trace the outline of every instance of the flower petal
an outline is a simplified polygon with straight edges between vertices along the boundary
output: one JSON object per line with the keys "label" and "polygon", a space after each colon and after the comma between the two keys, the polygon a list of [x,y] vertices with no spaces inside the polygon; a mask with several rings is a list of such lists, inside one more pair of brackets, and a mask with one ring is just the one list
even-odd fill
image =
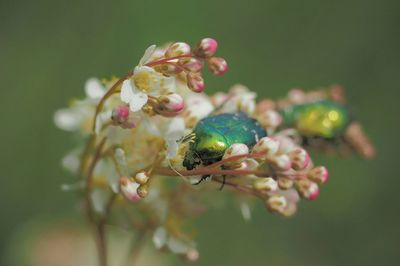
{"label": "flower petal", "polygon": [[185,243],[181,240],[174,237],[170,237],[167,244],[172,253],[179,254],[186,254],[188,251],[190,247]]}
{"label": "flower petal", "polygon": [[105,90],[103,86],[99,80],[95,78],[91,78],[87,80],[85,84],[85,92],[87,96],[88,97],[92,99],[100,99],[105,94]]}
{"label": "flower petal", "polygon": [[143,56],[140,60],[139,62],[139,66],[141,66],[147,63],[151,58],[156,49],[156,45],[152,45],[148,47],[145,52]]}
{"label": "flower petal", "polygon": [[168,126],[166,136],[165,138],[167,147],[167,158],[170,159],[175,157],[177,153],[179,146],[177,142],[181,139],[184,135],[185,126],[184,119],[180,117],[175,117],[177,118],[172,118]]}
{"label": "flower petal", "polygon": [[123,81],[120,95],[121,101],[126,102],[124,103],[129,103],[132,99],[134,96],[133,92],[133,88],[130,80],[127,80]]}
{"label": "flower petal", "polygon": [[135,91],[132,91],[133,96],[130,102],[129,101],[130,109],[132,112],[136,112],[140,110],[146,104],[148,100],[148,95],[138,90],[133,90]]}
{"label": "flower petal", "polygon": [[155,231],[152,239],[155,246],[158,249],[162,248],[166,243],[167,241],[167,232],[165,228],[163,227],[158,227]]}
{"label": "flower petal", "polygon": [[54,115],[54,122],[58,128],[68,131],[73,131],[78,130],[81,122],[81,117],[74,109],[70,109],[66,108],[65,109],[61,109],[56,111]]}

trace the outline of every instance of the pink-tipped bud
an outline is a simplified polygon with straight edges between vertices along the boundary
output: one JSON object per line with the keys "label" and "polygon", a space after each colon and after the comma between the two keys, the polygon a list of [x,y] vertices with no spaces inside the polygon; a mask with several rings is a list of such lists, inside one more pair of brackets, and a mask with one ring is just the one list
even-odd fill
{"label": "pink-tipped bud", "polygon": [[313,181],[318,183],[322,184],[328,181],[329,177],[329,173],[326,167],[322,166],[319,166],[314,168],[308,172],[308,178]]}
{"label": "pink-tipped bud", "polygon": [[268,128],[276,128],[280,125],[282,121],[282,117],[281,116],[277,111],[269,109],[261,113],[259,117],[258,116],[258,120],[263,127]]}
{"label": "pink-tipped bud", "polygon": [[124,176],[125,177],[121,177],[119,181],[121,191],[125,198],[132,202],[137,202],[140,200],[140,196],[138,195],[137,190],[139,186],[139,184],[133,181],[129,178]]}
{"label": "pink-tipped bud", "polygon": [[279,148],[279,141],[275,139],[268,137],[264,137],[260,139],[253,148],[252,151],[252,153],[256,153],[265,154],[265,157],[271,156],[277,153],[277,152]]}
{"label": "pink-tipped bud", "polygon": [[275,156],[269,158],[269,162],[271,163],[273,167],[282,171],[284,171],[289,170],[292,166],[291,160],[290,159],[288,155],[284,154]]}
{"label": "pink-tipped bud", "polygon": [[182,97],[178,94],[174,93],[170,93],[170,94],[160,96],[158,99],[158,103],[153,106],[156,113],[166,117],[173,117],[178,115],[184,108],[184,101]]}
{"label": "pink-tipped bud", "polygon": [[190,262],[195,262],[199,259],[200,255],[198,251],[196,249],[192,248],[190,249],[189,249],[185,255],[185,259]]}
{"label": "pink-tipped bud", "polygon": [[316,183],[312,182],[311,181],[306,179],[303,179],[296,182],[296,186],[297,190],[302,197],[309,200],[314,200],[319,196],[320,192],[319,187]]}
{"label": "pink-tipped bud", "polygon": [[275,196],[271,196],[266,202],[266,204],[269,210],[270,210],[273,212],[282,213],[286,207],[288,203],[285,197],[280,195],[273,195]]}
{"label": "pink-tipped bud", "polygon": [[187,77],[187,85],[193,92],[200,93],[204,90],[204,81],[200,73],[188,73],[186,77]]}
{"label": "pink-tipped bud", "polygon": [[135,180],[138,184],[142,185],[147,183],[149,179],[149,175],[146,172],[142,171],[140,172],[138,172],[135,176]]}
{"label": "pink-tipped bud", "polygon": [[123,128],[131,128],[135,127],[136,122],[134,118],[132,117],[130,117],[130,111],[129,106],[125,105],[123,105],[116,107],[112,112],[112,116],[111,118],[114,125],[120,126]]}
{"label": "pink-tipped bud", "polygon": [[205,58],[205,57],[209,57],[213,56],[216,52],[218,47],[218,43],[215,39],[211,38],[205,38],[201,40],[200,41],[194,51],[194,54],[197,56]]}
{"label": "pink-tipped bud", "polygon": [[273,178],[269,177],[265,178],[259,178],[254,182],[253,187],[258,190],[268,191],[269,192],[276,191],[278,188],[278,183]]}
{"label": "pink-tipped bud", "polygon": [[193,58],[183,58],[179,60],[179,65],[183,67],[186,71],[197,73],[195,72],[200,72],[203,66],[203,61],[199,59],[195,58],[191,57]]}
{"label": "pink-tipped bud", "polygon": [[187,55],[191,53],[191,48],[189,44],[182,42],[178,42],[174,43],[169,47],[165,53],[165,55],[167,58],[185,55]]}
{"label": "pink-tipped bud", "polygon": [[294,183],[294,181],[288,178],[284,177],[278,177],[278,185],[280,189],[285,190],[286,190],[293,187]]}
{"label": "pink-tipped bud", "polygon": [[227,61],[226,63],[225,59],[218,57],[210,57],[212,58],[208,59],[208,64],[210,72],[215,75],[220,76],[224,75],[228,68]]}
{"label": "pink-tipped bud", "polygon": [[296,148],[288,154],[292,162],[292,165],[293,169],[298,170],[302,170],[309,166],[311,161],[308,153],[305,149],[301,148]]}

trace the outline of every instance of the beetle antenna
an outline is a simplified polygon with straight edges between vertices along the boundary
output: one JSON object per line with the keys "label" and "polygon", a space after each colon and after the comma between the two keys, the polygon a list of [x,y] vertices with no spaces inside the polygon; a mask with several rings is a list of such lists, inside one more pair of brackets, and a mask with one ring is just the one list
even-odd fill
{"label": "beetle antenna", "polygon": [[188,178],[180,173],[178,170],[176,170],[172,164],[170,159],[166,160],[168,161],[168,164],[171,169],[178,175],[183,178],[183,179],[188,180]]}

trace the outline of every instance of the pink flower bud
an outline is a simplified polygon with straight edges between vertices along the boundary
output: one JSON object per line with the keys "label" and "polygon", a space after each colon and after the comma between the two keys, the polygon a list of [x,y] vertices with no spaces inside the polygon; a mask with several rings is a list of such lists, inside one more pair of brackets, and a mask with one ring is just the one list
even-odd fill
{"label": "pink flower bud", "polygon": [[126,197],[125,198],[132,202],[137,202],[140,200],[140,196],[138,195],[137,190],[139,186],[139,184],[133,181],[129,178],[124,176],[125,177],[121,177],[119,181],[122,194]]}
{"label": "pink flower bud", "polygon": [[278,152],[279,146],[280,144],[278,140],[268,137],[264,137],[260,139],[253,148],[252,151],[252,153],[258,153],[265,154],[265,158],[266,157],[276,154],[277,150]]}
{"label": "pink flower bud", "polygon": [[270,192],[272,191],[276,191],[278,188],[278,183],[273,178],[269,177],[265,178],[259,178],[254,182],[253,187],[258,190],[262,190]]}
{"label": "pink flower bud", "polygon": [[194,92],[199,93],[203,91],[204,89],[204,81],[200,73],[188,73],[186,77],[187,77],[187,86]]}
{"label": "pink flower bud", "polygon": [[131,128],[135,127],[136,122],[134,118],[135,117],[130,117],[130,111],[129,106],[125,105],[123,105],[116,107],[112,112],[112,116],[111,118],[113,122],[114,125],[120,126],[123,128]]}
{"label": "pink flower bud", "polygon": [[173,117],[179,114],[184,108],[184,101],[182,97],[178,94],[174,93],[171,93],[167,95],[163,95],[158,98],[158,104],[154,105],[154,111],[158,114],[168,117]]}
{"label": "pink flower bud", "polygon": [[192,248],[190,249],[189,249],[185,255],[185,258],[190,262],[196,262],[199,258],[200,254],[199,253],[196,249]]}
{"label": "pink flower bud", "polygon": [[292,161],[292,165],[293,169],[298,170],[302,170],[309,166],[311,161],[308,153],[305,149],[301,148],[296,148],[288,154],[290,158]]}
{"label": "pink flower bud", "polygon": [[225,59],[218,57],[211,57],[208,61],[209,71],[210,69],[211,73],[218,76],[222,76],[228,70],[228,66],[226,61],[225,60]]}
{"label": "pink flower bud", "polygon": [[183,58],[179,60],[179,65],[183,67],[186,70],[190,72],[198,72],[202,69],[203,65],[203,61],[199,59],[195,58],[191,57],[193,58]]}
{"label": "pink flower bud", "polygon": [[270,163],[276,168],[283,171],[289,170],[292,166],[291,160],[290,159],[288,155],[284,154],[276,156],[269,158]]}
{"label": "pink flower bud", "polygon": [[212,38],[203,38],[198,44],[195,50],[194,51],[195,55],[199,56],[200,57],[209,57],[213,56],[216,52],[218,47],[218,44],[216,40]]}
{"label": "pink flower bud", "polygon": [[308,172],[308,178],[313,181],[318,183],[322,184],[328,181],[329,177],[329,173],[326,167],[322,166],[319,166],[314,168]]}
{"label": "pink flower bud", "polygon": [[142,171],[143,172],[138,172],[135,176],[135,180],[138,184],[142,185],[147,183],[149,179],[149,175],[146,172]]}
{"label": "pink flower bud", "polygon": [[296,182],[296,186],[297,190],[302,197],[309,200],[314,200],[319,196],[320,192],[319,188],[317,184],[306,179],[303,179]]}
{"label": "pink flower bud", "polygon": [[174,43],[169,47],[165,53],[166,58],[179,56],[183,55],[187,55],[191,53],[191,47],[187,43],[181,42],[178,42]]}

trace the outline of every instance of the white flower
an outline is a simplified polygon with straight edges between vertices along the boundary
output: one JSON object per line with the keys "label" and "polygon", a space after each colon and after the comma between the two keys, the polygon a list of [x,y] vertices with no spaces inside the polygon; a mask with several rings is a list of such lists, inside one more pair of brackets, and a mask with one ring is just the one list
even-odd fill
{"label": "white flower", "polygon": [[146,49],[144,54],[142,58],[141,58],[139,62],[139,66],[142,66],[149,62],[152,58],[157,49],[156,45],[151,45]]}
{"label": "white flower", "polygon": [[144,66],[137,66],[134,71],[133,77],[130,79],[123,82],[120,96],[122,101],[129,104],[130,108],[132,112],[136,112],[140,110],[147,103],[148,99],[148,95],[156,96],[161,94],[165,94],[174,90],[175,84],[175,77],[166,77],[161,74],[150,67]]}
{"label": "white flower", "polygon": [[230,90],[225,101],[219,106],[216,106],[217,110],[220,107],[220,112],[225,112],[230,113],[242,111],[247,113],[252,114],[255,110],[256,105],[255,101],[256,97],[256,93],[251,91],[245,86],[240,84],[235,84]]}
{"label": "white flower", "polygon": [[184,136],[185,124],[184,119],[180,117],[174,117],[176,118],[172,118],[169,124],[166,132],[165,139],[167,147],[167,159],[171,159],[175,157],[177,155],[177,151],[179,147],[179,145],[178,141]]}
{"label": "white flower", "polygon": [[135,67],[133,75],[131,79],[126,80],[122,83],[121,94],[120,93],[121,100],[129,105],[132,112],[137,112],[147,103],[148,99],[148,95],[156,96],[161,94],[165,94],[174,90],[175,86],[175,77],[166,77],[152,68],[144,65],[152,59],[157,47],[153,45],[146,49],[144,56],[141,59],[138,66]]}
{"label": "white flower", "polygon": [[98,79],[92,78],[87,80],[85,84],[85,92],[87,97],[83,100],[75,101],[71,107],[57,110],[54,115],[54,122],[58,128],[67,131],[76,131],[84,127],[90,128],[87,122],[92,120],[92,116],[96,105],[100,100],[106,92],[106,88],[102,85]]}
{"label": "white flower", "polygon": [[193,127],[198,121],[207,116],[214,110],[214,107],[208,97],[202,94],[190,94],[185,100],[185,110],[183,114],[183,116],[185,119],[186,125],[189,127]]}
{"label": "white flower", "polygon": [[85,84],[85,90],[86,96],[90,99],[96,99],[98,100],[102,98],[106,92],[106,90],[105,88],[97,78],[91,78],[87,80]]}

